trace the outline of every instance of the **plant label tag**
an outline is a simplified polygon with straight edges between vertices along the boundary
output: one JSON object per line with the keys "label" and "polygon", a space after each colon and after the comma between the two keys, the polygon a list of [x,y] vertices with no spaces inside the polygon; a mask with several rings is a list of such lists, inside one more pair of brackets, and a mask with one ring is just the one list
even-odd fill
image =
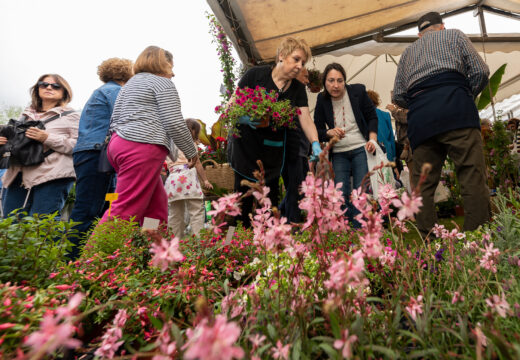
{"label": "plant label tag", "polygon": [[231,243],[232,238],[235,230],[235,227],[233,226],[229,226],[226,236],[225,243],[224,245],[230,245]]}
{"label": "plant label tag", "polygon": [[105,200],[110,202],[114,201],[118,199],[118,193],[107,193],[105,197]]}
{"label": "plant label tag", "polygon": [[159,225],[160,221],[161,220],[157,219],[145,217],[143,220],[142,230],[151,230],[153,231],[158,230]]}
{"label": "plant label tag", "polygon": [[110,202],[109,203],[108,215],[110,218],[111,212],[111,210],[112,202],[118,199],[118,193],[107,193],[105,197],[105,200]]}

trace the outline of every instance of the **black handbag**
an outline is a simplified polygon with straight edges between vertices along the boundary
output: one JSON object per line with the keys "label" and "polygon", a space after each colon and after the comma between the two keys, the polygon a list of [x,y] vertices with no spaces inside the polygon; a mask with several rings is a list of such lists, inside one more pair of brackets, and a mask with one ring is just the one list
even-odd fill
{"label": "black handbag", "polygon": [[7,143],[0,147],[0,168],[6,169],[13,165],[29,166],[41,164],[47,156],[55,151],[51,149],[44,152],[42,143],[38,141],[29,138],[25,136],[25,131],[31,127],[35,127],[44,130],[47,123],[74,112],[75,111],[67,111],[42,121],[36,120],[25,121],[27,117],[23,115],[20,120],[10,119],[7,125],[0,129],[0,136],[7,137]]}
{"label": "black handbag", "polygon": [[115,170],[108,158],[107,148],[111,137],[111,133],[107,133],[105,140],[102,145],[98,163],[98,172],[103,173],[110,174],[115,173]]}

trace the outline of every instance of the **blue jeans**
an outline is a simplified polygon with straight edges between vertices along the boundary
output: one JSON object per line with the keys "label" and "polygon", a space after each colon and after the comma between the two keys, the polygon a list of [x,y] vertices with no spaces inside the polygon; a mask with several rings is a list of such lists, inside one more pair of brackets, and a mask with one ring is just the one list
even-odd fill
{"label": "blue jeans", "polygon": [[[49,181],[31,188],[28,199],[27,196],[28,190],[22,186],[22,173],[20,172],[8,188],[4,190],[3,199],[3,208],[4,216],[6,216],[12,211],[23,207],[22,211],[26,211],[28,215],[39,214],[50,214],[58,211],[56,219],[60,220],[60,214],[63,207],[74,182],[74,178],[65,178]],[[25,208],[23,205],[27,197],[27,202]]]}
{"label": "blue jeans", "polygon": [[348,218],[356,229],[361,225],[354,218],[359,212],[352,204],[350,201],[351,190],[350,185],[350,176],[352,176],[354,188],[358,188],[361,184],[364,177],[368,171],[367,159],[364,146],[352,150],[338,153],[332,153],[332,163],[335,176],[335,183],[342,183],[341,189],[345,198],[345,202],[347,210],[346,214]]}
{"label": "blue jeans", "polygon": [[[79,231],[79,237],[70,239],[77,247],[81,236],[87,232],[95,219],[103,216],[105,204],[105,197],[106,193],[112,193],[115,189],[115,174],[111,174],[101,173],[97,171],[100,152],[99,150],[88,150],[84,151],[76,152],[73,155],[74,167],[77,179],[76,182],[76,197],[73,209],[70,216],[71,220],[82,223],[75,226],[74,228]],[[72,256],[76,258],[79,253],[78,249],[74,249]]]}

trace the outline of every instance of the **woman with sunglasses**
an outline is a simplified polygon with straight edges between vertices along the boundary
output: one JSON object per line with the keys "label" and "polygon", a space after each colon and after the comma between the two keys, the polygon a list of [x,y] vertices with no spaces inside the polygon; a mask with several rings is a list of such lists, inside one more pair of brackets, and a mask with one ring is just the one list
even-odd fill
{"label": "woman with sunglasses", "polygon": [[[173,158],[176,146],[186,155],[189,169],[198,162],[198,155],[190,132],[182,115],[178,94],[172,80],[173,55],[169,52],[156,46],[148,46],[137,58],[133,67],[135,75],[120,90],[112,115],[110,129],[112,133],[107,152],[109,160],[117,172],[116,192],[119,197],[112,203],[110,215],[127,220],[134,216],[136,221],[142,224],[144,217],[156,219],[167,225],[168,217],[168,199],[160,174],[164,162],[168,153]],[[108,210],[100,221],[100,224],[108,220]]]}
{"label": "woman with sunglasses", "polygon": [[[26,121],[33,120],[39,120],[43,121],[57,116],[57,118],[45,124],[45,130],[34,127],[28,129],[25,134],[26,137],[43,143],[44,153],[48,154],[41,164],[30,166],[10,166],[2,179],[3,185],[3,212],[4,216],[16,209],[21,209],[29,214],[47,214],[58,212],[58,219],[75,179],[72,157],[72,151],[76,143],[78,132],[79,114],[66,105],[71,101],[72,91],[67,81],[58,74],[46,74],[41,76],[31,90],[31,104],[23,111],[22,116]],[[8,140],[4,137],[0,137],[0,145],[5,144]]]}

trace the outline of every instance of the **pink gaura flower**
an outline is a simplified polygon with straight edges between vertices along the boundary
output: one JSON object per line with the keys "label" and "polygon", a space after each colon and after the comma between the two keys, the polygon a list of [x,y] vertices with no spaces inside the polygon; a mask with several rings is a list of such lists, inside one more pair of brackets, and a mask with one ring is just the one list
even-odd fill
{"label": "pink gaura flower", "polygon": [[159,244],[155,242],[152,244],[150,252],[154,254],[152,258],[152,265],[160,267],[161,271],[165,271],[169,266],[175,262],[183,261],[184,257],[183,254],[178,250],[179,244],[179,240],[176,236],[170,241],[165,240],[167,239],[162,238]]}
{"label": "pink gaura flower", "polygon": [[496,265],[498,261],[497,259],[500,254],[500,253],[499,249],[495,248],[493,243],[489,243],[491,244],[486,245],[484,249],[480,250],[485,253],[484,254],[482,258],[480,260],[480,265],[484,268],[493,272],[494,273],[498,272],[497,271]]}
{"label": "pink gaura flower", "polygon": [[208,319],[204,319],[193,329],[187,329],[186,333],[187,337],[187,341],[183,348],[185,349],[184,358],[190,360],[198,359],[201,360],[229,360],[234,358],[239,359],[244,358],[244,352],[242,348],[233,345],[237,340],[240,335],[241,329],[233,322],[227,322],[227,318],[223,315],[217,315],[213,324],[209,324]]}
{"label": "pink gaura flower", "polygon": [[282,341],[278,340],[276,345],[277,346],[272,348],[272,355],[274,359],[281,359],[288,360],[289,356],[290,344],[288,344],[284,346],[281,342]]}
{"label": "pink gaura flower", "polygon": [[510,307],[507,301],[506,301],[504,293],[502,293],[500,298],[498,295],[494,295],[491,297],[486,299],[486,304],[490,307],[492,311],[496,312],[499,316],[505,318],[507,314],[510,310]]}
{"label": "pink gaura flower", "polygon": [[241,195],[241,193],[232,193],[219,198],[217,201],[212,201],[212,205],[214,209],[208,212],[209,215],[216,216],[220,214],[225,214],[231,216],[236,216],[241,214],[241,210],[239,204],[238,199]]}
{"label": "pink gaura flower", "polygon": [[334,344],[333,345],[335,349],[341,350],[343,358],[350,359],[352,356],[352,344],[354,344],[358,339],[356,335],[350,335],[349,337],[349,332],[347,328],[343,333],[342,335],[342,339],[340,340],[335,340]]}
{"label": "pink gaura flower", "polygon": [[73,339],[75,328],[73,324],[67,321],[59,323],[61,322],[59,316],[54,316],[48,312],[43,318],[39,330],[29,335],[25,342],[25,344],[33,348],[34,351],[38,351],[44,348],[46,353],[51,354],[60,347],[75,348],[80,346],[82,342],[77,339]]}
{"label": "pink gaura flower", "polygon": [[418,213],[422,204],[422,197],[416,196],[413,191],[410,197],[407,192],[403,192],[401,199],[394,199],[392,202],[394,206],[399,207],[399,210],[397,214],[398,219],[402,221],[404,219],[413,217],[417,213]]}
{"label": "pink gaura flower", "polygon": [[452,300],[451,303],[454,304],[458,302],[464,302],[465,298],[457,291],[456,290],[453,294]]}
{"label": "pink gaura flower", "polygon": [[125,341],[120,340],[122,337],[122,330],[128,318],[128,315],[125,309],[120,309],[114,318],[112,326],[106,331],[102,338],[102,343],[99,348],[95,351],[95,355],[111,359],[114,357],[115,353],[124,342]]}
{"label": "pink gaura flower", "polygon": [[176,350],[176,344],[175,340],[172,341],[170,333],[170,329],[172,325],[170,321],[164,325],[159,336],[157,340],[158,347],[160,352],[160,354],[154,356],[151,360],[168,360],[172,359],[174,354]]}
{"label": "pink gaura flower", "polygon": [[416,321],[417,315],[423,313],[423,305],[422,303],[423,297],[424,296],[420,295],[416,299],[410,296],[410,300],[408,304],[405,308],[406,310],[414,321]]}
{"label": "pink gaura flower", "polygon": [[333,262],[328,270],[330,278],[323,283],[329,289],[339,291],[346,291],[349,286],[358,289],[367,285],[368,282],[364,274],[365,269],[364,256],[363,251],[359,250],[346,260],[342,258],[337,261]]}

